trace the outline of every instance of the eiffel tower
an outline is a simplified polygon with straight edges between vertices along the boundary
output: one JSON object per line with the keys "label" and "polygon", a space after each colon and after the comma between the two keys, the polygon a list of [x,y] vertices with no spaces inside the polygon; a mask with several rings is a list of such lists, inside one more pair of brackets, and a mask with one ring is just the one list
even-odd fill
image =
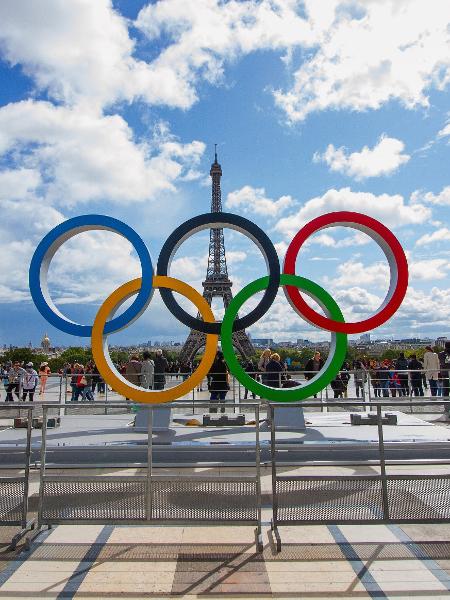
{"label": "eiffel tower", "polygon": [[[211,307],[213,297],[221,297],[226,310],[232,299],[232,283],[228,276],[226,260],[223,229],[210,229],[210,237],[208,261],[206,279],[202,284],[204,289],[203,296]],[[206,344],[206,334],[192,329],[179,355],[179,362],[184,363],[191,362],[199,350]],[[217,160],[217,145],[215,145],[215,161],[211,166],[210,175],[212,179],[212,189],[211,212],[222,212],[221,189],[220,181],[222,174],[221,166]],[[249,359],[255,351],[245,330],[233,332],[233,345],[245,359]]]}

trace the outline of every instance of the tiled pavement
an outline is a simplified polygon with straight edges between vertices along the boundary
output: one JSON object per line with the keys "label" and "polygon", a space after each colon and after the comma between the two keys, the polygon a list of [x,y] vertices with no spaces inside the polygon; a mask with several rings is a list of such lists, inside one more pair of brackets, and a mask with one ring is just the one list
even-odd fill
{"label": "tiled pavement", "polygon": [[322,526],[286,527],[282,529],[284,545],[280,554],[276,554],[270,536],[266,531],[264,553],[256,554],[253,542],[253,529],[248,527],[211,528],[205,527],[163,527],[61,526],[43,534],[28,552],[22,552],[12,560],[2,562],[0,576],[0,598],[151,598],[174,597],[190,598],[203,597],[251,598],[262,597],[291,598],[419,598],[434,599],[450,597],[450,541],[450,525],[388,527],[375,525],[328,527]]}
{"label": "tiled pavement", "polygon": [[[281,553],[276,553],[269,526],[270,510],[263,509],[265,552],[256,554],[253,527],[145,526],[60,526],[40,534],[29,552],[0,552],[0,599],[47,598],[254,598],[263,597],[286,598],[384,598],[416,600],[450,598],[450,525],[417,525],[391,526],[377,525],[280,527],[283,544]],[[266,469],[262,479],[263,491],[268,492],[270,474]],[[348,474],[349,468],[329,468],[330,474]],[[31,491],[34,497],[37,491],[36,473],[32,478]],[[10,538],[11,530],[1,529],[0,534],[4,540]],[[373,468],[368,466],[357,470],[360,474],[373,472]],[[442,466],[433,468],[427,467],[427,472],[435,472],[449,468]],[[210,474],[210,469],[196,469],[197,474]],[[395,472],[405,472],[406,467],[396,467]],[[228,469],[220,469],[221,474],[231,474]],[[311,468],[302,468],[304,475]]]}

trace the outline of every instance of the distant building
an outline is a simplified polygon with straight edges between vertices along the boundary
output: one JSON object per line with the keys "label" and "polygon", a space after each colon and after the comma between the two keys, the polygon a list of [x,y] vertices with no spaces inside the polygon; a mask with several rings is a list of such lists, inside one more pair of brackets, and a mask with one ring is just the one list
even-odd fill
{"label": "distant building", "polygon": [[435,345],[440,348],[444,348],[445,346],[445,344],[448,340],[449,339],[445,336],[441,337],[438,337],[436,340]]}
{"label": "distant building", "polygon": [[274,340],[271,338],[254,338],[253,337],[252,342],[255,347],[269,347],[274,345]]}
{"label": "distant building", "polygon": [[41,346],[44,351],[44,352],[48,353],[50,350],[50,340],[47,334],[46,332],[41,342]]}
{"label": "distant building", "polygon": [[361,335],[359,339],[359,342],[362,343],[370,344],[371,340],[371,334],[369,333],[365,333]]}

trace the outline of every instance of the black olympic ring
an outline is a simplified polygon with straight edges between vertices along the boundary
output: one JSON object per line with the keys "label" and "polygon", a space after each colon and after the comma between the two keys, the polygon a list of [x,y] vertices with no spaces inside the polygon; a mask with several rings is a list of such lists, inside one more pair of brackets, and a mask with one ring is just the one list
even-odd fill
{"label": "black olympic ring", "polygon": [[[257,245],[265,259],[269,274],[269,283],[261,300],[255,308],[245,316],[234,321],[233,331],[239,331],[248,328],[261,318],[268,311],[276,297],[280,283],[280,264],[276,250],[267,234],[255,224],[243,217],[234,214],[221,212],[219,213],[206,213],[195,217],[185,222],[172,232],[164,244],[158,259],[157,268],[158,275],[167,276],[171,262],[179,246],[192,235],[205,229],[228,227],[245,235]],[[167,308],[182,323],[192,329],[208,334],[220,334],[222,322],[208,323],[190,315],[179,305],[170,289],[160,287],[160,294]]]}

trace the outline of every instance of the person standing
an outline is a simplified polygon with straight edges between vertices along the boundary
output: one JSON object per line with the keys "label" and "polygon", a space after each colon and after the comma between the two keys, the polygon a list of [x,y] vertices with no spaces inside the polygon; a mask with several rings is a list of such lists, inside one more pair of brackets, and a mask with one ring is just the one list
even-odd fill
{"label": "person standing", "polygon": [[449,416],[450,407],[450,403],[448,402],[450,394],[450,340],[445,342],[445,347],[443,351],[439,353],[440,371],[439,377],[442,384],[442,396],[448,400],[444,405],[444,416],[439,420],[450,420],[450,414]]}
{"label": "person standing", "polygon": [[343,397],[346,398],[348,397],[348,385],[350,380],[349,365],[347,361],[344,361],[340,374],[340,377],[344,388],[343,393]]}
{"label": "person standing", "polygon": [[354,377],[355,385],[356,397],[359,398],[361,392],[361,398],[364,398],[365,392],[364,386],[367,380],[367,372],[362,361],[359,360],[355,362],[355,370]]}
{"label": "person standing", "polygon": [[267,383],[266,368],[268,363],[269,363],[272,352],[270,348],[266,348],[262,353],[260,358],[258,362],[258,370],[261,374],[261,383],[265,385],[269,385]]}
{"label": "person standing", "polygon": [[[308,360],[305,366],[305,379],[309,381],[315,377],[318,371],[322,369],[324,365],[324,362],[321,356],[320,352],[316,351],[311,359]],[[314,398],[317,398],[317,394],[314,394]]]}
{"label": "person standing", "polygon": [[390,378],[389,371],[390,367],[390,363],[388,359],[386,359],[381,362],[377,371],[377,376],[380,386],[381,391],[384,398],[389,397]]}
{"label": "person standing", "polygon": [[126,363],[124,376],[128,381],[136,386],[140,386],[141,367],[141,363],[137,355],[132,355],[127,365]]}
{"label": "person standing", "polygon": [[433,397],[437,396],[438,383],[439,377],[440,366],[439,357],[437,353],[433,351],[431,346],[426,346],[423,361],[423,366],[428,383],[429,383],[431,396]]}
{"label": "person standing", "polygon": [[381,385],[378,376],[378,364],[376,360],[371,360],[369,364],[369,372],[370,382],[372,385],[375,397],[381,397]]}
{"label": "person standing", "polygon": [[[246,362],[245,367],[245,372],[253,379],[257,378],[256,377],[256,369],[254,363],[250,360]],[[244,399],[245,401],[248,397],[249,392],[248,388],[245,388]],[[256,398],[256,394],[254,392],[250,392],[252,393],[252,398],[254,399]]]}
{"label": "person standing", "polygon": [[340,398],[342,398],[344,393],[344,382],[343,382],[341,373],[340,371],[330,383],[330,385],[333,391],[335,399]]}
{"label": "person standing", "polygon": [[45,393],[46,385],[48,377],[50,373],[50,369],[48,365],[48,362],[42,362],[39,369],[40,386],[40,390],[39,394],[44,395]]}
{"label": "person standing", "polygon": [[[225,413],[225,401],[227,393],[230,388],[229,383],[229,372],[222,352],[217,352],[215,360],[208,375],[208,388],[210,392],[210,403],[221,403],[220,411],[221,413]],[[210,413],[217,413],[217,407],[215,406],[210,407]]]}
{"label": "person standing", "polygon": [[399,395],[405,397],[409,395],[408,372],[409,365],[407,360],[403,352],[401,352],[395,364],[396,368],[398,371],[398,376],[400,384]]}
{"label": "person standing", "polygon": [[20,365],[20,364],[17,360],[10,368],[8,371],[8,384],[6,390],[6,395],[5,402],[14,402],[13,391],[19,401],[20,397],[20,391],[22,380],[23,375],[25,371]]}
{"label": "person standing", "polygon": [[278,388],[282,387],[282,377],[281,375],[284,370],[283,364],[281,363],[281,359],[279,353],[273,353],[271,356],[269,361],[266,366],[266,385],[273,388]]}
{"label": "person standing", "polygon": [[163,355],[162,349],[157,349],[155,358],[154,363],[154,390],[163,390],[165,386],[166,380],[165,374],[168,370],[169,366],[167,359]]}
{"label": "person standing", "polygon": [[29,396],[29,401],[32,402],[34,398],[34,394],[39,381],[39,377],[36,371],[33,367],[34,366],[32,362],[28,362],[26,366],[25,372],[23,373],[22,380],[22,401],[26,401],[27,395]]}
{"label": "person standing", "polygon": [[141,386],[145,389],[153,389],[154,385],[154,362],[151,358],[149,351],[144,351],[143,356],[143,361],[141,367],[141,372],[140,376],[141,380],[140,382]]}
{"label": "person standing", "polygon": [[410,370],[411,391],[411,395],[418,397],[424,397],[424,392],[422,382],[422,371],[423,366],[421,362],[417,360],[416,354],[412,354],[409,361],[408,366]]}

